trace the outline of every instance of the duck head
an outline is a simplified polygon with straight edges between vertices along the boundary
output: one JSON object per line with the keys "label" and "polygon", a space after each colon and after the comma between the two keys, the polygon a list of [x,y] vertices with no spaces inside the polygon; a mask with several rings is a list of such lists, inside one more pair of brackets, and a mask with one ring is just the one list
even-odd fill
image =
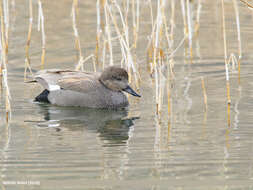
{"label": "duck head", "polygon": [[128,81],[128,74],[125,69],[120,68],[118,67],[113,66],[109,67],[104,70],[99,78],[99,80],[104,86],[113,91],[124,91],[134,96],[140,97],[142,97],[138,94],[129,86]]}

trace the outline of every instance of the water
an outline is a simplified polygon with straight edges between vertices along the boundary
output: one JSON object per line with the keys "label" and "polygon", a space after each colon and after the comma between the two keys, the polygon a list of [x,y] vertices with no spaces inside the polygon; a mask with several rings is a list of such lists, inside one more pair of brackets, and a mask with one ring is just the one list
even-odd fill
{"label": "water", "polygon": [[[242,43],[241,80],[239,85],[237,72],[230,72],[231,96],[231,124],[229,128],[228,122],[226,98],[224,57],[220,3],[215,1],[202,2],[199,36],[193,40],[193,57],[191,65],[190,59],[184,56],[184,45],[179,49],[175,56],[175,76],[171,93],[171,119],[168,123],[166,95],[164,101],[161,122],[155,117],[155,95],[154,82],[147,72],[146,53],[147,36],[151,31],[150,13],[147,4],[143,3],[141,11],[141,24],[137,55],[141,70],[141,99],[130,97],[130,106],[127,110],[115,111],[99,110],[80,108],[67,108],[35,103],[31,101],[42,90],[38,85],[23,83],[23,77],[26,39],[28,27],[28,2],[24,1],[20,2],[16,1],[15,6],[11,5],[9,61],[8,67],[9,75],[9,82],[12,99],[12,118],[9,125],[5,125],[4,104],[1,105],[0,145],[1,151],[0,177],[1,183],[0,189],[14,190],[19,189],[41,189],[45,190],[66,189],[160,189],[252,189],[253,133],[252,125],[253,119],[252,105],[253,67],[251,63],[252,57],[251,53],[253,30],[251,11],[238,2],[240,14]],[[46,48],[46,63],[45,68],[73,68],[76,60],[71,16],[71,1],[43,1],[47,41]],[[79,7],[78,28],[81,40],[81,45],[84,56],[94,53],[96,34],[96,6],[94,1],[80,1]],[[232,3],[225,2],[228,52],[237,53],[237,42],[235,17]],[[34,1],[34,21],[31,48],[32,69],[40,70],[41,40],[41,33],[36,31],[37,23],[37,5]],[[179,3],[176,3],[176,10],[175,47],[183,37],[183,25]],[[200,77],[204,77],[207,93],[208,108],[206,112],[203,97]],[[119,63],[121,56],[118,43],[113,43],[114,61]],[[85,68],[92,70],[92,64],[88,63]],[[196,1],[192,9],[196,10]]]}

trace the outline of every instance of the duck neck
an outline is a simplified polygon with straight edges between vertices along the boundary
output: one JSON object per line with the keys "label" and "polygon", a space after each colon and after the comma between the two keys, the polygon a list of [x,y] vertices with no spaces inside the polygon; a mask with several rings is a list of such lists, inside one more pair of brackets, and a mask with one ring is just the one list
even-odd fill
{"label": "duck neck", "polygon": [[101,84],[107,89],[111,90],[111,89],[107,87],[101,79],[100,77],[99,79],[98,79]]}

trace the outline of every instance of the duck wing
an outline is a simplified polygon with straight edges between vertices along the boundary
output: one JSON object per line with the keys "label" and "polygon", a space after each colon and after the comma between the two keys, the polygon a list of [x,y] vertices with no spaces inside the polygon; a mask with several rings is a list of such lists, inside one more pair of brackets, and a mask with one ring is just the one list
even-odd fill
{"label": "duck wing", "polygon": [[63,72],[70,72],[72,71],[63,70],[52,69],[50,70],[42,70],[36,73],[35,76],[35,80],[40,84],[46,89],[50,91],[51,89],[52,91],[52,87],[57,85],[59,79],[63,77],[62,76]]}
{"label": "duck wing", "polygon": [[43,70],[38,72],[35,76],[35,80],[39,83],[46,89],[50,91],[57,90],[61,89],[70,90],[81,92],[92,91],[90,90],[95,90],[95,86],[99,83],[97,79],[99,75],[98,73],[93,73],[77,71],[65,70],[52,69],[50,70]]}
{"label": "duck wing", "polygon": [[91,76],[80,77],[76,76],[63,78],[58,81],[58,85],[59,85],[61,89],[67,90],[78,91],[76,92],[86,93],[97,90],[98,86],[99,88],[101,84],[100,83],[95,77],[91,75]]}

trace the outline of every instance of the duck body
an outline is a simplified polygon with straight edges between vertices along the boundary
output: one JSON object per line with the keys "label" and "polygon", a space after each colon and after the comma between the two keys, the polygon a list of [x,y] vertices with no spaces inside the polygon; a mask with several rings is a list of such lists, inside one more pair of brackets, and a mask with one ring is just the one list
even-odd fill
{"label": "duck body", "polygon": [[93,73],[77,71],[51,69],[53,70],[43,70],[38,72],[35,77],[35,80],[43,86],[45,90],[35,98],[35,101],[42,102],[47,102],[55,105],[64,106],[74,106],[94,108],[120,108],[128,106],[128,100],[126,96],[123,91],[127,92],[135,96],[140,96],[132,90],[128,84],[128,77],[127,72],[123,69],[116,67],[108,67],[104,72],[100,73]]}
{"label": "duck body", "polygon": [[77,106],[81,107],[98,108],[115,108],[124,107],[128,106],[128,100],[125,94],[121,92],[115,92],[108,89],[102,85],[98,83],[96,85],[96,89],[93,90],[85,93],[71,90],[68,90],[62,89],[49,92],[48,97],[48,101],[52,104],[58,105],[61,106]]}

